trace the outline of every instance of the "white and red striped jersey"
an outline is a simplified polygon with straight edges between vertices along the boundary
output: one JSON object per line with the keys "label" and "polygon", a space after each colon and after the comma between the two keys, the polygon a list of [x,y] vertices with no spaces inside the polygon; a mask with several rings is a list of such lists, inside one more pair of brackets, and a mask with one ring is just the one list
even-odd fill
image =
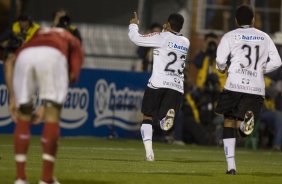
{"label": "white and red striped jersey", "polygon": [[153,69],[152,74],[149,80],[148,86],[152,88],[167,88],[175,90],[183,93],[183,88],[184,76],[183,71],[185,67],[185,62],[190,43],[187,38],[179,34],[175,34],[171,32],[157,32],[143,35],[139,34],[138,29],[138,25],[134,24],[130,24],[129,27],[129,33],[128,33],[130,40],[139,46],[150,47],[154,48],[153,55]]}
{"label": "white and red striped jersey", "polygon": [[[273,71],[277,69],[281,66],[281,59],[277,50],[273,42],[269,36],[265,33],[255,28],[246,26],[234,30],[227,33],[223,36],[218,46],[217,51],[217,55],[216,60],[217,64],[217,68],[222,71],[227,67],[228,67],[228,76],[224,88],[228,90],[250,94],[265,95],[265,91],[264,74]],[[226,66],[229,61],[230,65]]]}

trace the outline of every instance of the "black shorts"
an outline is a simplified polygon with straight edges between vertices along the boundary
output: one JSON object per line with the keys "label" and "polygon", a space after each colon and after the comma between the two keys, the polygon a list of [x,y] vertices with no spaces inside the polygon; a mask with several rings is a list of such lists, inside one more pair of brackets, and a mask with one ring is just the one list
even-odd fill
{"label": "black shorts", "polygon": [[218,99],[218,103],[215,109],[215,112],[219,114],[223,114],[225,118],[229,118],[237,120],[243,120],[246,111],[251,111],[253,112],[255,117],[255,121],[256,121],[262,108],[264,100],[264,97],[260,95],[248,94],[247,93],[235,92],[227,90],[223,90]]}
{"label": "black shorts", "polygon": [[155,119],[159,120],[163,119],[166,115],[168,110],[170,109],[174,109],[176,114],[178,113],[182,99],[182,94],[178,91],[166,88],[154,89],[147,87],[145,91],[142,103],[142,108],[141,110],[144,115],[152,117]]}

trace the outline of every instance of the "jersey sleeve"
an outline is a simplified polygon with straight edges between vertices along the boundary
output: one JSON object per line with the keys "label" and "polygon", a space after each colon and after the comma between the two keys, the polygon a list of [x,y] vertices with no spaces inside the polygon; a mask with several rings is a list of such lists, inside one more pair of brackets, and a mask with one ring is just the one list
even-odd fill
{"label": "jersey sleeve", "polygon": [[164,40],[159,32],[152,33],[143,35],[138,32],[139,29],[137,24],[130,24],[129,27],[129,31],[128,35],[130,40],[134,43],[139,46],[150,47],[161,47],[163,43]]}
{"label": "jersey sleeve", "polygon": [[217,49],[216,64],[216,68],[221,71],[224,71],[227,65],[228,58],[230,54],[230,48],[228,43],[228,39],[227,35],[224,35],[221,40],[219,44]]}
{"label": "jersey sleeve", "polygon": [[70,72],[74,77],[73,81],[70,82],[77,82],[79,77],[80,71],[83,61],[84,56],[80,41],[75,37],[71,35],[69,38],[69,43],[70,47],[69,54],[69,62]]}
{"label": "jersey sleeve", "polygon": [[268,55],[268,61],[267,61],[264,73],[269,73],[277,69],[282,65],[280,56],[275,45],[271,39],[270,37],[269,40],[269,44],[268,48],[269,46]]}

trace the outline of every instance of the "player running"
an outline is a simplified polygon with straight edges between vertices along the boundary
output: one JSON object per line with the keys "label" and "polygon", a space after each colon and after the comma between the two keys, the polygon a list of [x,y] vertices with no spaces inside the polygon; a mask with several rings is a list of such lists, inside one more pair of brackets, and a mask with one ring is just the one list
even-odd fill
{"label": "player running", "polygon": [[[53,173],[57,150],[58,141],[60,133],[59,125],[61,109],[67,94],[69,82],[73,82],[77,81],[82,63],[83,57],[80,41],[67,31],[61,28],[45,28],[38,31],[31,40],[22,46],[17,52],[17,59],[5,64],[5,77],[10,99],[9,106],[12,118],[16,123],[14,133],[15,159],[16,163],[16,179],[15,184],[26,184],[28,183],[25,171],[25,166],[27,158],[27,154],[30,138],[30,128],[32,121],[39,123],[43,117],[45,123],[41,139],[43,151],[42,157],[43,161],[42,176],[39,184],[60,184],[53,176]],[[33,107],[32,98],[37,88],[39,96],[43,104],[39,109],[34,120],[32,115]]]}
{"label": "player running", "polygon": [[277,50],[271,38],[265,33],[257,29],[252,27],[254,24],[254,13],[250,6],[242,5],[236,9],[236,21],[239,27],[236,29],[227,33],[223,36],[217,49],[217,56],[216,60],[218,70],[222,72],[228,69],[228,77],[224,87],[224,89],[219,98],[218,104],[215,110],[216,112],[224,115],[223,141],[225,154],[228,168],[226,174],[236,174],[235,155],[235,151],[237,128],[242,136],[246,136],[251,134],[254,128],[254,123],[258,118],[259,113],[263,104],[265,92],[264,74],[272,71],[281,66],[281,59]]}
{"label": "player running", "polygon": [[144,35],[139,34],[138,29],[138,25],[139,21],[136,12],[134,12],[134,16],[130,21],[128,36],[132,42],[139,46],[156,48],[153,51],[153,70],[143,97],[142,107],[143,119],[141,127],[141,133],[146,153],[146,161],[154,161],[154,154],[152,146],[152,139],[153,131],[152,127],[153,119],[157,119],[160,123],[160,128],[166,131],[173,127],[174,118],[179,110],[181,99],[182,101],[184,75],[183,73],[185,66],[185,62],[188,50],[190,44],[188,39],[179,33],[182,28],[184,21],[184,19],[182,15],[176,13],[170,14],[167,21],[163,26],[163,32],[156,32]]}

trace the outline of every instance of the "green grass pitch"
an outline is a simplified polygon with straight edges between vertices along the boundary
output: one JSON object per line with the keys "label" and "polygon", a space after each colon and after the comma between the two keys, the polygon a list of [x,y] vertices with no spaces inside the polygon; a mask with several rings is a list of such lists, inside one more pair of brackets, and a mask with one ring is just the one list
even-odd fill
{"label": "green grass pitch", "polygon": [[[222,147],[205,147],[192,145],[182,146],[172,145],[160,143],[154,143],[155,158],[156,162],[145,162],[143,145],[140,140],[128,140],[120,139],[112,140],[93,138],[61,138],[60,143],[56,166],[55,173],[61,184],[208,184],[212,183],[217,184],[278,184],[282,184],[282,152],[273,152],[260,150],[256,151],[248,150],[239,147],[236,151],[236,158],[238,175],[232,176],[225,174],[226,166],[224,153]],[[13,158],[13,153],[12,136],[8,135],[0,135],[0,184],[12,184],[15,176],[15,166]],[[41,147],[38,136],[31,139],[31,144],[28,156],[27,170],[30,184],[37,184],[41,173]]]}

